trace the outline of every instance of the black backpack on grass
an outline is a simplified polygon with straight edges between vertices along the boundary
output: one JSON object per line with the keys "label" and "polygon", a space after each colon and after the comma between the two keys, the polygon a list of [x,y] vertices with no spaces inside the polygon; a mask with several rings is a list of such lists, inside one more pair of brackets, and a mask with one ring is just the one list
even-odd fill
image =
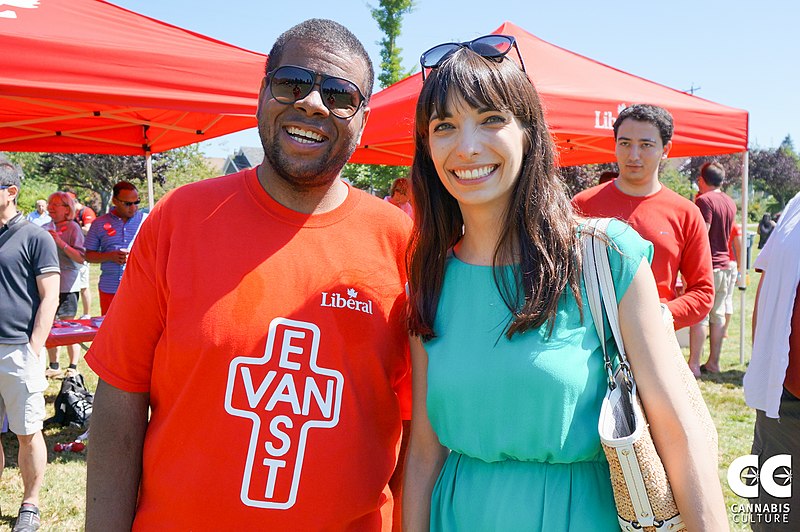
{"label": "black backpack on grass", "polygon": [[92,413],[93,403],[93,394],[89,392],[85,385],[84,377],[80,374],[63,378],[60,391],[55,400],[55,415],[46,421],[46,423],[58,423],[63,426],[69,425],[83,429],[87,428]]}

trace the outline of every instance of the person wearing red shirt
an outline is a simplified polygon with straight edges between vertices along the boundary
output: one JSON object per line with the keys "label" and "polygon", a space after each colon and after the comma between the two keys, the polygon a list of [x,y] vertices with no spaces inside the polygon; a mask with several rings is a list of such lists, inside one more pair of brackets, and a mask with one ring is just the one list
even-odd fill
{"label": "person wearing red shirt", "polygon": [[405,251],[412,222],[402,211],[341,181],[340,171],[355,149],[367,120],[374,75],[368,53],[352,33],[334,21],[311,19],[281,34],[272,49],[258,97],[257,120],[266,158],[258,168],[183,186],[161,199],[140,229],[114,302],[86,358],[99,377],[92,418],[92,448],[88,458],[86,530],[316,530],[389,531],[392,527],[393,495],[387,485],[396,466],[402,431],[402,382],[410,369],[405,311]]}
{"label": "person wearing red shirt", "polygon": [[[695,202],[700,209],[707,227],[712,255],[712,263],[714,282],[714,301],[710,314],[700,322],[691,326],[690,333],[690,350],[689,365],[693,372],[703,372],[718,373],[724,331],[725,315],[725,302],[731,289],[731,278],[735,276],[734,270],[730,268],[730,253],[728,244],[732,228],[735,223],[736,205],[732,199],[721,190],[725,175],[724,168],[717,163],[706,163],[701,168],[697,182],[700,192]],[[707,336],[710,336],[710,351],[708,360],[703,366],[699,363]]]}
{"label": "person wearing red shirt", "polygon": [[[692,202],[669,189],[659,181],[659,165],[668,155],[672,145],[673,122],[670,113],[661,107],[638,103],[623,110],[614,123],[615,151],[619,168],[619,176],[612,181],[583,191],[573,198],[573,206],[586,217],[614,217],[625,221],[654,246],[652,268],[661,301],[666,303],[673,316],[676,330],[699,322],[711,309],[714,293],[710,248],[706,226],[699,209]],[[685,291],[677,297],[675,287],[679,274],[683,274]]]}

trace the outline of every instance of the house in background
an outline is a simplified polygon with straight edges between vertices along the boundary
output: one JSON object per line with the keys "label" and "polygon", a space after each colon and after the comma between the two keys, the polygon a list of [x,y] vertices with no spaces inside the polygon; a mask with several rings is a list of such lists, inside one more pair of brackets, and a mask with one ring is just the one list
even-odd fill
{"label": "house in background", "polygon": [[225,175],[235,173],[245,169],[254,167],[258,165],[263,161],[264,153],[262,147],[240,147],[238,151],[226,159],[222,168],[222,174]]}
{"label": "house in background", "polygon": [[204,157],[204,161],[206,165],[213,171],[214,176],[224,175],[223,169],[227,159],[222,157]]}

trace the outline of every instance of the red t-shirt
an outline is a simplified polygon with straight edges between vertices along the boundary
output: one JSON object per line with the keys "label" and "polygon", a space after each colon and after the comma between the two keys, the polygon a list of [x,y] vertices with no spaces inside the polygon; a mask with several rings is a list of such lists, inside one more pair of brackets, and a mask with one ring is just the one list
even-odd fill
{"label": "red t-shirt", "polygon": [[113,306],[86,359],[102,379],[121,390],[150,393],[151,416],[144,444],[142,480],[134,530],[197,530],[221,523],[233,530],[390,530],[392,501],[386,485],[394,469],[401,430],[400,383],[409,370],[405,305],[404,257],[411,221],[401,210],[352,187],[344,204],[328,213],[312,216],[291,211],[274,201],[259,184],[254,169],[181,187],[161,200],[140,230]]}
{"label": "red t-shirt", "polygon": [[76,216],[75,220],[78,222],[81,227],[92,224],[96,218],[96,213],[89,207],[84,206],[84,207],[76,212]]}
{"label": "red t-shirt", "polygon": [[[740,224],[734,223],[731,229],[730,235],[728,241],[729,260],[734,262],[739,261],[735,250],[734,249],[733,244],[737,237],[742,237],[742,230]],[[741,239],[740,244],[741,246]]]}
{"label": "red t-shirt", "polygon": [[[666,303],[673,315],[676,329],[698,323],[710,311],[714,297],[713,276],[708,234],[704,221],[696,205],[664,186],[656,193],[644,197],[629,196],[618,189],[614,181],[596,186],[577,194],[572,201],[577,211],[585,216],[594,217],[613,217],[626,221],[644,238],[654,245],[654,254],[651,266],[661,300]],[[679,272],[683,274],[685,290],[682,296],[676,297],[675,287]]]}
{"label": "red t-shirt", "polygon": [[736,205],[730,197],[720,191],[709,191],[697,197],[695,201],[706,223],[710,225],[708,232],[712,258],[713,269],[728,269],[730,261],[729,249],[728,245],[732,227],[735,223]]}

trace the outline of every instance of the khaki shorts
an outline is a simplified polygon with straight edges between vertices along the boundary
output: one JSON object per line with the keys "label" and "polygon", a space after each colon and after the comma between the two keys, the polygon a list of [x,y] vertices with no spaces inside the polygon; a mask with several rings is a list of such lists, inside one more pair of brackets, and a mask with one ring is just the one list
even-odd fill
{"label": "khaki shorts", "polygon": [[10,430],[19,435],[31,435],[42,430],[45,413],[45,402],[43,393],[49,385],[44,375],[44,361],[46,357],[40,356],[33,352],[29,344],[0,344],[0,418],[7,414]]}
{"label": "khaki shorts", "polygon": [[89,287],[90,279],[89,266],[89,262],[84,262],[79,271],[79,287],[81,290]]}
{"label": "khaki shorts", "polygon": [[731,271],[729,282],[729,290],[727,296],[725,300],[725,315],[733,314],[733,296],[736,290],[738,273],[738,267],[736,261],[731,261],[729,267],[730,273]]}
{"label": "khaki shorts", "polygon": [[726,301],[728,294],[732,293],[731,276],[735,283],[736,275],[733,269],[713,269],[715,295],[713,305],[709,314],[701,323],[705,325],[710,324],[724,324],[725,319]]}

